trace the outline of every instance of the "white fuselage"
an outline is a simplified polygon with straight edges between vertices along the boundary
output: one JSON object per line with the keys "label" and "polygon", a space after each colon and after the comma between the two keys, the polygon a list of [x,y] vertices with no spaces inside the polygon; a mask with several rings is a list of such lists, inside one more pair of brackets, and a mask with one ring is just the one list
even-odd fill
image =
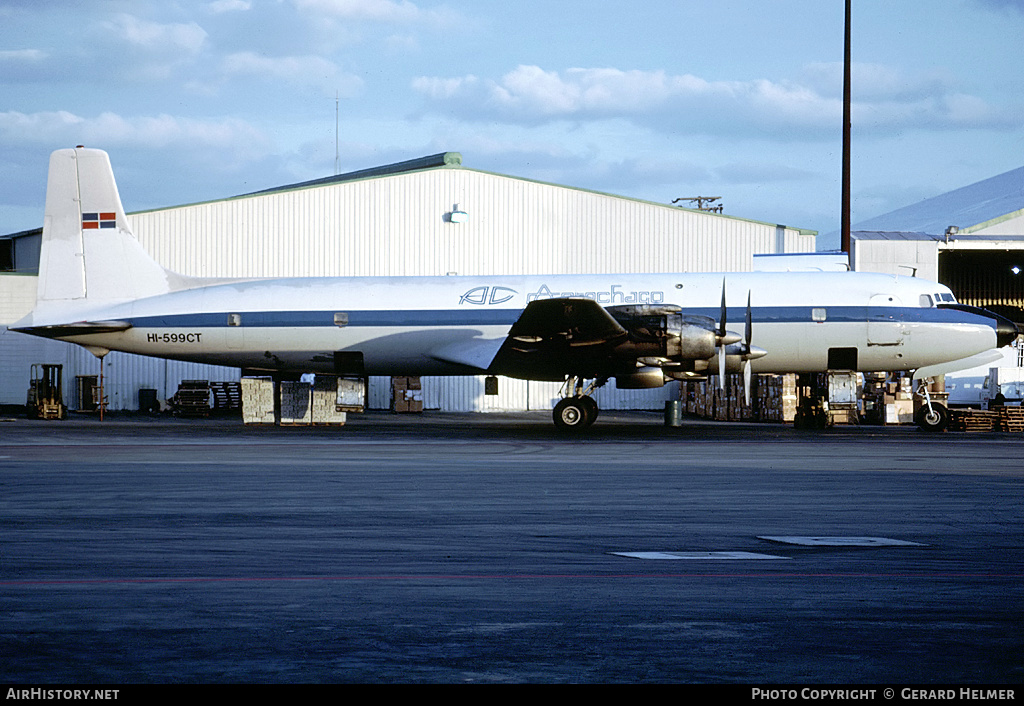
{"label": "white fuselage", "polygon": [[856,349],[859,371],[909,370],[968,357],[997,346],[992,320],[936,307],[937,299],[953,300],[947,287],[915,278],[859,273],[813,273],[650,274],[521,276],[350,278],[302,278],[240,281],[188,289],[130,301],[85,301],[38,308],[26,325],[51,326],[84,321],[112,321],[130,324],[124,331],[54,336],[98,349],[255,369],[319,372],[334,372],[334,352],[360,352],[368,375],[458,375],[484,372],[526,305],[539,298],[587,297],[606,307],[629,305],[677,305],[687,314],[700,314],[719,320],[723,285],[727,293],[729,329],[742,332],[748,295],[751,303],[752,342],[768,354],[752,362],[753,372],[811,372],[829,369],[829,349]]}

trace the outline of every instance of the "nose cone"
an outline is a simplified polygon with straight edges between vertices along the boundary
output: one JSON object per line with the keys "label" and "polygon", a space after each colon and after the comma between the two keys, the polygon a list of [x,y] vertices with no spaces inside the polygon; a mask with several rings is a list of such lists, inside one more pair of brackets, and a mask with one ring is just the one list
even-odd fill
{"label": "nose cone", "polygon": [[1014,322],[1004,317],[990,313],[992,317],[996,319],[997,323],[996,331],[997,335],[997,341],[998,347],[1003,347],[1011,344],[1018,336],[1020,332]]}
{"label": "nose cone", "polygon": [[995,327],[997,338],[997,347],[1003,347],[1011,344],[1020,334],[1017,326],[1012,320],[988,310],[963,304],[955,303],[957,304],[946,304],[940,305],[940,308],[947,308],[965,312],[971,314],[982,316],[995,321],[996,325]]}

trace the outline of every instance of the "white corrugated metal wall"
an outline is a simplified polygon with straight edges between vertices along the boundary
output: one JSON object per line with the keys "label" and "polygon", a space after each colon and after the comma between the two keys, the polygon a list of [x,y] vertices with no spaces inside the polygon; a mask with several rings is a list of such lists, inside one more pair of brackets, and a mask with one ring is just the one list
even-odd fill
{"label": "white corrugated metal wall", "polygon": [[[129,216],[140,242],[165,266],[188,275],[233,277],[485,274],[543,274],[615,272],[749,271],[753,254],[778,252],[776,226],[460,168],[434,169],[147,212]],[[784,229],[785,252],[813,252],[815,237],[794,229]],[[470,216],[465,223],[452,223],[446,218],[456,204]]]}
{"label": "white corrugated metal wall", "polygon": [[[132,214],[128,218],[142,245],[164,266],[187,275],[233,277],[488,274],[564,274],[598,272],[681,272],[750,270],[754,253],[813,252],[815,236],[795,229],[450,166]],[[557,398],[558,384],[501,379],[498,397],[483,396],[483,378],[423,378],[425,407],[460,411],[548,409]],[[156,388],[161,399],[173,393],[180,376],[214,380],[237,379],[237,371],[204,365],[178,369],[181,364],[111,353],[109,360],[111,409],[135,409],[138,388]],[[597,394],[603,408],[659,408],[675,386],[660,390],[616,391],[613,383]],[[69,345],[67,375],[94,374],[99,365],[91,355]],[[372,378],[370,407],[387,407],[388,379]],[[454,207],[469,214],[466,223],[452,223],[449,217]]]}

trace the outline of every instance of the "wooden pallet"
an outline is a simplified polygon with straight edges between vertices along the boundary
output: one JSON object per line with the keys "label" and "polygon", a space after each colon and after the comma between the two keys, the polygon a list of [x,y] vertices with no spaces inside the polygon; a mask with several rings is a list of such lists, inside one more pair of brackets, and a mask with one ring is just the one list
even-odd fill
{"label": "wooden pallet", "polygon": [[1024,408],[1018,407],[1001,407],[998,411],[998,430],[1005,432],[1024,433]]}
{"label": "wooden pallet", "polygon": [[950,420],[949,427],[951,431],[974,432],[990,432],[995,430],[999,421],[999,412],[994,412],[975,410],[950,410]]}
{"label": "wooden pallet", "polygon": [[211,382],[209,384],[213,399],[213,406],[216,411],[221,412],[241,409],[241,382]]}

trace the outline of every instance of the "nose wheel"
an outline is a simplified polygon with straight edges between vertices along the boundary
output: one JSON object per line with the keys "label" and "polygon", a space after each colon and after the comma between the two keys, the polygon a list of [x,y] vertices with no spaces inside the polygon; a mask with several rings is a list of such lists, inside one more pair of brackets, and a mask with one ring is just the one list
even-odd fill
{"label": "nose wheel", "polygon": [[949,412],[945,406],[932,400],[928,387],[928,381],[920,380],[918,385],[917,394],[924,398],[924,403],[915,414],[915,422],[922,431],[929,432],[942,432],[947,428],[949,421]]}

